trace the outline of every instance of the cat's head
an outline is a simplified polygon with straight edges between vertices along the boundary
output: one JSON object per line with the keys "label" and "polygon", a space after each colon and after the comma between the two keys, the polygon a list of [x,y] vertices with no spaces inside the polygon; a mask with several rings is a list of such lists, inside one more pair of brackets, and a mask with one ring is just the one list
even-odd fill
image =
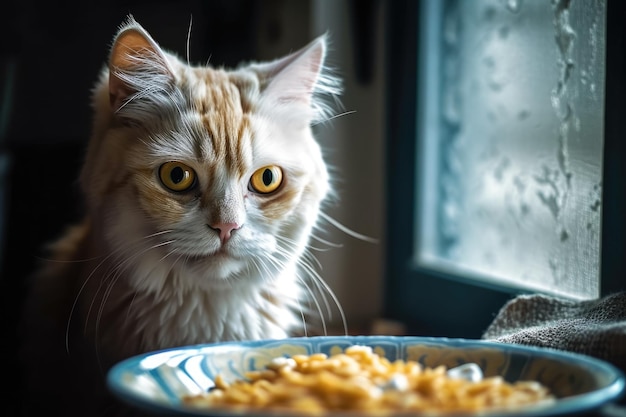
{"label": "cat's head", "polygon": [[319,146],[312,135],[311,125],[328,116],[325,98],[339,94],[339,81],[325,70],[326,37],[322,36],[297,52],[271,62],[247,64],[233,70],[193,65],[162,49],[134,19],[130,18],[119,30],[112,45],[109,62],[94,90],[94,130],[81,176],[81,183],[95,228],[104,236],[103,245],[120,259],[121,269],[132,269],[141,261],[143,270],[137,273],[133,285],[158,290],[165,280],[195,278],[191,286],[216,286],[218,282],[232,283],[250,276],[272,277],[284,268],[290,269],[303,252],[317,219],[321,204],[330,190],[329,175]]}

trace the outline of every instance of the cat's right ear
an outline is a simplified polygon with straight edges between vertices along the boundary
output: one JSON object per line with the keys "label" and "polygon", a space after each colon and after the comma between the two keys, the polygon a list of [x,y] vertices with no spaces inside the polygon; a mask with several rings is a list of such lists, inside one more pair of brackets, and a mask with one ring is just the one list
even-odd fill
{"label": "cat's right ear", "polygon": [[160,47],[143,28],[130,15],[127,20],[120,28],[114,40],[109,57],[109,94],[111,107],[115,111],[120,110],[136,94],[156,87],[165,90],[172,84],[174,78],[172,70],[168,61]]}

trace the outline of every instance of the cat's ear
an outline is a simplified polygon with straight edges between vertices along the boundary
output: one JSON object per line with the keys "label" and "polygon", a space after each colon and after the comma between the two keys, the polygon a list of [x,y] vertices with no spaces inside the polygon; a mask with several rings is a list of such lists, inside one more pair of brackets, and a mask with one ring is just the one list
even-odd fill
{"label": "cat's ear", "polygon": [[341,84],[340,79],[333,75],[325,64],[327,48],[327,34],[316,39],[307,46],[296,52],[275,61],[252,65],[253,69],[259,74],[262,84],[262,106],[273,109],[284,109],[286,116],[299,118],[307,122],[323,120],[332,109],[324,96],[331,96],[336,100],[341,91]]}
{"label": "cat's ear", "polygon": [[112,109],[116,111],[123,107],[132,96],[149,88],[152,92],[156,89],[167,90],[173,83],[174,79],[173,72],[167,59],[159,46],[142,26],[137,23],[131,15],[120,28],[114,39],[109,58],[109,96]]}

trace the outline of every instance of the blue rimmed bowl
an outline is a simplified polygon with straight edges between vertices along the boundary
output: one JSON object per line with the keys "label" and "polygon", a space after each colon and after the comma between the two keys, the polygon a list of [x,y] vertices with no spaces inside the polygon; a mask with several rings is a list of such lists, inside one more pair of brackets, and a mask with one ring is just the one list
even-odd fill
{"label": "blue rimmed bowl", "polygon": [[[246,372],[264,368],[274,357],[318,353],[334,354],[354,344],[371,346],[375,352],[391,359],[415,360],[429,367],[444,365],[451,368],[466,363],[478,363],[486,377],[499,375],[509,382],[520,380],[536,380],[549,388],[558,400],[539,407],[523,407],[508,411],[497,411],[498,416],[526,416],[530,417],[566,415],[591,411],[620,398],[624,391],[626,380],[622,372],[608,363],[588,356],[550,349],[498,343],[478,340],[405,336],[322,336],[310,337],[197,345],[148,353],[127,359],[114,366],[107,375],[107,384],[112,393],[123,401],[145,411],[176,416],[243,416],[243,412],[193,408],[184,405],[181,400],[184,395],[205,392],[213,386],[213,378],[219,374],[228,380],[243,378]],[[257,412],[249,416],[272,415]],[[351,417],[365,414],[350,413]]]}

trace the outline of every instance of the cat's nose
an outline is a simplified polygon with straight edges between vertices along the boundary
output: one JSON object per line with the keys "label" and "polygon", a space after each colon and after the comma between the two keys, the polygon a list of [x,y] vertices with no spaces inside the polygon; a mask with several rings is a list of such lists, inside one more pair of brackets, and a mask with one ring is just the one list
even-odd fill
{"label": "cat's nose", "polygon": [[224,244],[230,239],[232,232],[240,228],[242,226],[236,223],[235,223],[215,223],[217,224],[209,225],[209,227],[214,230],[218,233],[222,244]]}

